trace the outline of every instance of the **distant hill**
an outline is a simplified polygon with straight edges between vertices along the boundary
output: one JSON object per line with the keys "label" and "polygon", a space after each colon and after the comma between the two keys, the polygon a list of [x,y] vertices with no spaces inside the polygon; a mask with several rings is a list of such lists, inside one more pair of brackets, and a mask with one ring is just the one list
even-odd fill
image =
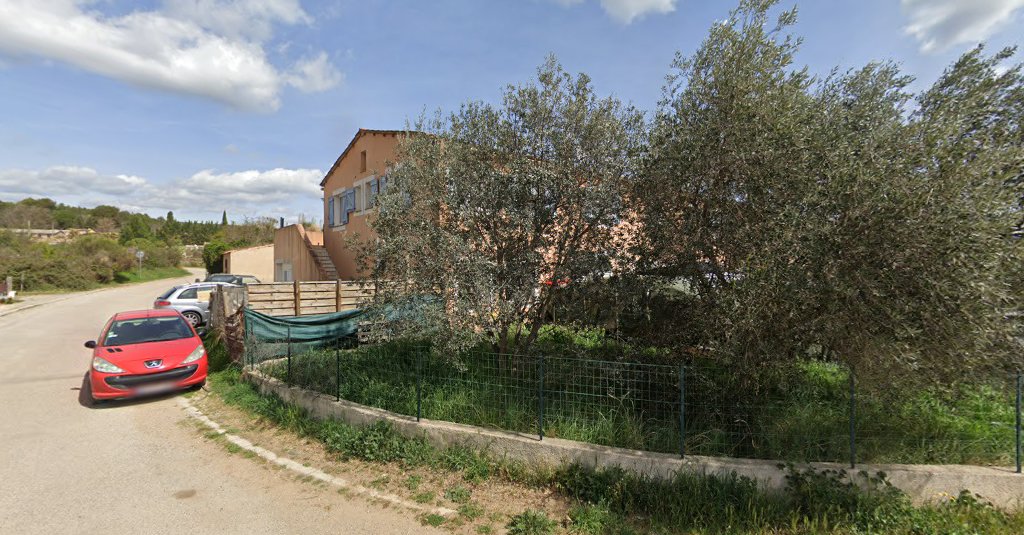
{"label": "distant hill", "polygon": [[[268,218],[248,221],[240,225],[226,225],[222,222],[177,220],[170,211],[166,217],[154,218],[146,214],[128,212],[113,206],[101,205],[91,208],[62,204],[47,198],[27,198],[9,203],[0,199],[0,228],[21,229],[89,229],[101,233],[119,233],[122,244],[137,238],[153,239],[184,244],[203,244],[214,238],[217,233],[230,227],[256,227],[258,232],[244,232],[254,241],[272,240],[273,220]],[[231,229],[241,232],[241,228]],[[271,232],[266,232],[268,226]]]}

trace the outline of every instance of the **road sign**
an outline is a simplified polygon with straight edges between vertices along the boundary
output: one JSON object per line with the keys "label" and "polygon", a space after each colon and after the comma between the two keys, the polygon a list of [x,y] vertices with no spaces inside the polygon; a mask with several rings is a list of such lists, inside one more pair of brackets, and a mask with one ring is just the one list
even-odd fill
{"label": "road sign", "polygon": [[145,255],[144,251],[140,250],[136,252],[135,255],[139,260],[142,260],[143,259]]}

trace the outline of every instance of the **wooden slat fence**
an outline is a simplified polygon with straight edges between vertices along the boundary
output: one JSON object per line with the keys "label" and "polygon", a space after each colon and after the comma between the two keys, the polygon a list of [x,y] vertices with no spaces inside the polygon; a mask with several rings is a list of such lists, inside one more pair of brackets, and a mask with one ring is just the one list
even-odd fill
{"label": "wooden slat fence", "polygon": [[320,281],[300,282],[289,282],[250,284],[245,287],[247,294],[246,302],[252,310],[273,316],[293,316],[337,312],[356,309],[372,299],[374,292],[373,284],[350,281]]}

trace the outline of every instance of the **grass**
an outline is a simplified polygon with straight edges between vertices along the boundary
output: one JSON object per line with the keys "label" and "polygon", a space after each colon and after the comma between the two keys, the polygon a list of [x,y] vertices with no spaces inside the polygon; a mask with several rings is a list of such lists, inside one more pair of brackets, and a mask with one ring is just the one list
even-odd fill
{"label": "grass", "polygon": [[424,524],[434,527],[438,527],[442,525],[445,521],[445,517],[441,515],[437,514],[428,514],[423,517]]}
{"label": "grass", "polygon": [[436,493],[429,491],[425,491],[413,495],[413,500],[418,503],[425,504],[432,503],[436,497]]}
{"label": "grass", "polygon": [[188,277],[191,273],[186,269],[179,267],[144,267],[141,271],[137,270],[125,271],[117,273],[115,277],[115,283],[120,284],[146,282],[169,278]]}
{"label": "grass", "polygon": [[458,512],[461,517],[467,520],[472,521],[482,517],[485,511],[480,505],[473,503],[466,503],[458,506]]}
{"label": "grass", "polygon": [[202,336],[204,346],[207,352],[208,364],[208,372],[215,372],[225,370],[231,363],[231,358],[220,331],[212,330]]}
{"label": "grass", "polygon": [[406,488],[410,491],[415,491],[419,488],[422,483],[423,479],[421,475],[410,475],[406,480],[404,484]]}
{"label": "grass", "polygon": [[445,498],[450,501],[457,504],[465,504],[469,502],[471,497],[471,492],[468,488],[458,485],[445,490]]}
{"label": "grass", "polygon": [[[586,352],[578,358],[544,358],[544,435],[603,445],[662,452],[679,452],[681,438],[689,454],[789,460],[846,462],[849,458],[849,405],[847,372],[836,364],[804,360],[768,382],[754,398],[750,387],[740,384],[733,369],[701,360],[690,364],[686,372],[685,440],[680,431],[678,366],[593,359]],[[501,429],[524,433],[538,433],[540,358],[474,353],[455,360],[432,354],[406,342],[352,349],[316,349],[294,354],[290,368],[283,363],[268,369],[273,375],[304,387],[401,414]],[[1014,404],[1007,385],[973,385],[952,393],[926,389],[892,395],[859,393],[856,404],[857,462],[938,463],[1010,465],[1014,457]],[[554,343],[547,339],[541,346],[553,351]],[[589,340],[575,341],[587,352]]]}
{"label": "grass", "polygon": [[553,534],[558,526],[557,522],[549,518],[545,512],[532,509],[527,510],[514,516],[506,526],[510,535],[542,535]]}
{"label": "grass", "polygon": [[590,535],[599,535],[605,532],[610,526],[613,520],[613,515],[611,511],[602,505],[594,504],[579,503],[571,508],[569,514],[570,523],[568,527],[571,533]]}
{"label": "grass", "polygon": [[[388,425],[376,424],[358,427],[335,421],[320,421],[276,397],[261,397],[252,386],[240,381],[237,369],[211,374],[210,387],[226,402],[306,437],[316,438],[337,455],[374,462],[394,463],[406,468],[427,467],[466,474],[482,463],[487,465],[489,477],[498,478],[511,484],[549,489],[573,503],[566,528],[576,533],[688,533],[815,534],[893,533],[897,534],[966,533],[1016,534],[1024,532],[1024,514],[1006,514],[966,492],[937,505],[918,508],[879,474],[787,469],[787,488],[782,492],[763,492],[754,481],[743,477],[679,473],[671,480],[652,479],[618,469],[592,469],[570,464],[552,472],[534,471],[461,448],[440,451],[420,438],[404,437]],[[528,510],[512,518],[507,527],[510,533],[550,533],[557,524],[542,511]],[[451,487],[445,498],[465,499],[464,507],[472,504],[466,494]],[[419,503],[432,503],[437,496],[431,491],[413,496]],[[460,507],[460,514],[466,518],[476,512]],[[362,439],[369,439],[373,446],[364,446]]]}

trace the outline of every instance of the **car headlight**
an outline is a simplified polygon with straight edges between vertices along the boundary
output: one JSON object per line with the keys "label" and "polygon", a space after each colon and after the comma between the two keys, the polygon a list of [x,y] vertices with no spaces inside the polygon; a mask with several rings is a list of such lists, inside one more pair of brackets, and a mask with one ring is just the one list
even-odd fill
{"label": "car headlight", "polygon": [[105,373],[121,373],[125,371],[106,360],[98,356],[93,358],[93,363],[92,361],[93,368],[97,371]]}
{"label": "car headlight", "polygon": [[205,354],[205,350],[204,345],[200,344],[184,359],[183,364],[187,364],[198,360]]}

